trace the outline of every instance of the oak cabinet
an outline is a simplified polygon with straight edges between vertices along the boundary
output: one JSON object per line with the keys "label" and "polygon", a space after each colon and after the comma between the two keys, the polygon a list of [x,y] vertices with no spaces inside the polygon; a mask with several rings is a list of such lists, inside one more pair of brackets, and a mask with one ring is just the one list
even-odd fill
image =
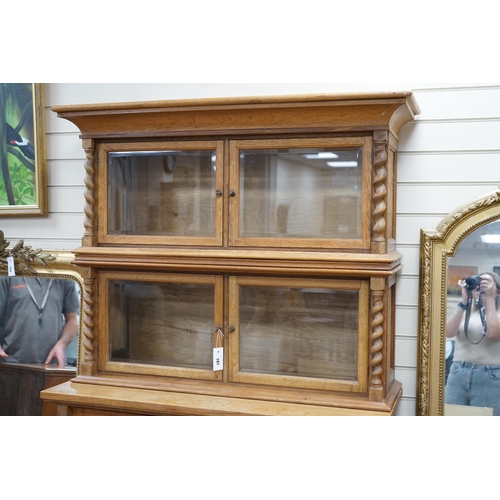
{"label": "oak cabinet", "polygon": [[395,317],[395,285],[402,263],[395,246],[396,165],[399,128],[420,112],[411,92],[381,94],[346,94],[176,101],[54,107],[60,117],[73,121],[80,129],[86,156],[85,232],[81,248],[75,250],[75,263],[84,270],[84,327],[78,376],[69,383],[43,392],[43,397],[59,405],[61,414],[332,414],[392,415],[402,390],[394,375]]}

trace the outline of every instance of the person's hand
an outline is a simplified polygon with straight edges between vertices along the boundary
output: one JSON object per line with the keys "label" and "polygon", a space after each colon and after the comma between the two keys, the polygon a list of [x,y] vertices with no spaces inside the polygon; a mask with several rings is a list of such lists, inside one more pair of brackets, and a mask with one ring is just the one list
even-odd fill
{"label": "person's hand", "polygon": [[49,353],[47,358],[44,364],[48,364],[54,359],[52,358],[56,358],[58,365],[59,368],[64,368],[65,364],[65,347],[61,344],[58,342],[52,349]]}
{"label": "person's hand", "polygon": [[0,358],[4,359],[8,358],[8,356],[2,348],[0,346]]}
{"label": "person's hand", "polygon": [[466,306],[467,306],[468,300],[468,290],[466,286],[462,286],[461,288],[462,300],[461,300],[463,305]]}
{"label": "person's hand", "polygon": [[496,287],[496,285],[493,280],[489,275],[485,275],[482,279],[480,286],[480,292],[485,296],[495,296],[497,292]]}

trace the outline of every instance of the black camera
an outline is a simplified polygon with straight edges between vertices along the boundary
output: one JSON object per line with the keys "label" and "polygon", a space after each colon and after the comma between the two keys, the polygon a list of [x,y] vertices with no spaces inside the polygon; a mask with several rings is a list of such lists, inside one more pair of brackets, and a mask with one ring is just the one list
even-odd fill
{"label": "black camera", "polygon": [[476,275],[474,275],[465,279],[464,278],[465,287],[466,287],[468,291],[472,291],[479,287],[482,280],[480,276]]}

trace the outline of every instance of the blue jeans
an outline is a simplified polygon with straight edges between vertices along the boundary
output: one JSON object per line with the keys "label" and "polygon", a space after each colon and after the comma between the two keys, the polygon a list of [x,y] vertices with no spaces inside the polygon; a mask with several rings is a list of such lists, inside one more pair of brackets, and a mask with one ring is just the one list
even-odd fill
{"label": "blue jeans", "polygon": [[458,405],[493,408],[493,412],[495,416],[500,416],[500,365],[485,365],[466,362],[453,362],[450,371],[445,391],[445,403]]}

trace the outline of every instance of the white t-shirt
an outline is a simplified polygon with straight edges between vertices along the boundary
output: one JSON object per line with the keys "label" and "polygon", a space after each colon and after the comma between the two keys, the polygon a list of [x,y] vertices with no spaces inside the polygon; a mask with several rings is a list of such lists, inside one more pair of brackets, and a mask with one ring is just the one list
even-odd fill
{"label": "white t-shirt", "polygon": [[463,361],[488,365],[500,365],[500,341],[495,341],[489,340],[485,335],[483,339],[483,327],[479,311],[475,310],[470,314],[468,329],[467,333],[468,339],[465,335],[464,328],[466,314],[464,312],[464,320],[461,324],[456,339],[454,357],[454,361]]}

